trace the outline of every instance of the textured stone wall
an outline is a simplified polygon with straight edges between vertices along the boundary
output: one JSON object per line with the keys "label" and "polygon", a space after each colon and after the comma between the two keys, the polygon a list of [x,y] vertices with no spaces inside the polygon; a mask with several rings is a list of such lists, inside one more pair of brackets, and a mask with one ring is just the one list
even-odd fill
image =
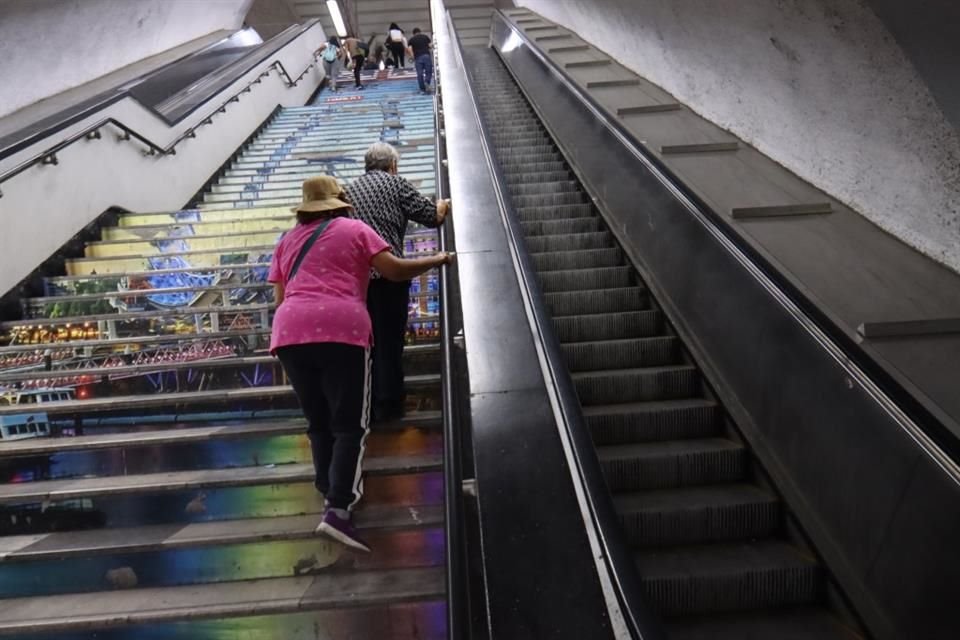
{"label": "textured stone wall", "polygon": [[[954,269],[960,271],[960,137],[908,55],[869,4],[862,0],[518,0],[516,5],[525,6],[575,31],[637,72],[666,89],[697,112],[724,127],[807,180],[856,209],[879,226]],[[909,31],[915,50],[922,50],[923,29]]]}

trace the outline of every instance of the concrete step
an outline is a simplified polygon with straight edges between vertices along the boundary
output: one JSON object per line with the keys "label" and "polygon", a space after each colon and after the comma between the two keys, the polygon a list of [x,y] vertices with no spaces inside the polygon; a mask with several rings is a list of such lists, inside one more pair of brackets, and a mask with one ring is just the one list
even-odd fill
{"label": "concrete step", "polygon": [[[302,537],[235,543],[227,541],[195,547],[177,547],[135,552],[109,551],[65,559],[35,559],[0,565],[7,579],[0,583],[0,599],[33,596],[52,596],[102,591],[106,589],[171,587],[188,584],[195,585],[350,571],[395,570],[409,568],[442,566],[444,562],[443,529],[437,526],[395,529],[368,529],[361,535],[371,549],[371,553],[355,554],[339,543],[319,534]],[[321,521],[321,516],[313,516],[314,528]],[[70,579],[59,579],[67,571]]]}
{"label": "concrete step", "polygon": [[[45,533],[30,535],[16,535],[0,537],[0,562],[7,563],[59,559],[111,553],[137,553],[175,549],[284,540],[313,539],[321,514],[311,514],[175,524]],[[360,506],[353,519],[359,530],[404,529],[440,526],[444,520],[442,506],[435,504],[412,506],[376,505]]]}
{"label": "concrete step", "polygon": [[42,632],[50,633],[91,632],[96,629],[185,620],[213,619],[239,615],[268,615],[310,610],[326,610],[344,607],[374,607],[405,601],[441,600],[444,596],[444,569],[439,567],[377,571],[341,572],[317,575],[158,588],[136,589],[41,597],[7,599],[0,611],[0,634],[14,636]]}
{"label": "concrete step", "polygon": [[[70,436],[52,439],[61,444],[61,450],[47,453],[41,458],[36,455],[0,459],[0,477],[7,481],[34,482],[74,478],[113,477],[136,475],[305,464],[311,462],[310,447],[304,424],[300,422],[298,429],[291,433],[250,433],[237,437],[226,431],[203,439],[193,435],[191,426],[170,427],[163,442],[149,436],[162,435],[156,432],[146,432],[144,442],[136,440],[139,434],[132,429],[119,438],[109,434],[101,436],[109,441],[110,447],[77,449],[70,449]],[[382,429],[378,422],[376,432],[368,438],[366,454],[369,458],[426,454],[439,456],[442,451],[442,438],[438,429],[422,429],[410,424],[403,428]],[[83,440],[93,440],[98,436],[85,435]],[[85,428],[85,433],[96,432],[95,428]]]}
{"label": "concrete step", "polygon": [[[114,497],[126,494],[151,495],[168,492],[198,491],[204,489],[258,485],[266,486],[280,484],[313,481],[314,471],[312,464],[288,464],[283,465],[130,475],[43,481],[0,485],[0,505],[63,501],[106,496]],[[369,475],[409,474],[439,470],[441,465],[442,455],[408,455],[364,459],[363,472]]]}

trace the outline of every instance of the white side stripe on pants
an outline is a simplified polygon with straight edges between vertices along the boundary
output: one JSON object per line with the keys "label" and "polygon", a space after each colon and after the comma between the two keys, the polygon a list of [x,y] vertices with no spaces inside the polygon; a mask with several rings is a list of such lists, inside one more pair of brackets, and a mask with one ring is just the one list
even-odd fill
{"label": "white side stripe on pants", "polygon": [[363,496],[362,464],[366,447],[366,441],[369,434],[370,401],[371,395],[371,349],[367,347],[364,354],[365,367],[363,385],[363,403],[360,420],[363,433],[360,445],[360,450],[357,459],[353,487],[354,501],[347,507],[351,511]]}

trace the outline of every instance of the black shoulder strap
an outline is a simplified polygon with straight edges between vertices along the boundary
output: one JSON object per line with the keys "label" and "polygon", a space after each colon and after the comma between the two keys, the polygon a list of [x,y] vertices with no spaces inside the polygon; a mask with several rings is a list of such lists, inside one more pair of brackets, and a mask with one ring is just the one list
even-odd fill
{"label": "black shoulder strap", "polygon": [[320,236],[331,222],[333,218],[329,218],[322,221],[303,245],[293,265],[289,274],[286,279],[287,284],[294,278],[307,254]]}

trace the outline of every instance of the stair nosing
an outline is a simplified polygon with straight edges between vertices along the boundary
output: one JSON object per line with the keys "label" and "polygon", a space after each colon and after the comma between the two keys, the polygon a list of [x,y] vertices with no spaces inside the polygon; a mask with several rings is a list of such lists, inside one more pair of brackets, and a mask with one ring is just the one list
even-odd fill
{"label": "stair nosing", "polygon": [[[45,480],[25,483],[0,485],[0,504],[23,504],[72,500],[82,498],[189,491],[199,489],[313,482],[315,474],[312,464],[295,463],[224,469],[211,469],[72,479]],[[382,475],[402,475],[435,471],[442,468],[442,455],[388,456],[364,459],[364,473]]]}

